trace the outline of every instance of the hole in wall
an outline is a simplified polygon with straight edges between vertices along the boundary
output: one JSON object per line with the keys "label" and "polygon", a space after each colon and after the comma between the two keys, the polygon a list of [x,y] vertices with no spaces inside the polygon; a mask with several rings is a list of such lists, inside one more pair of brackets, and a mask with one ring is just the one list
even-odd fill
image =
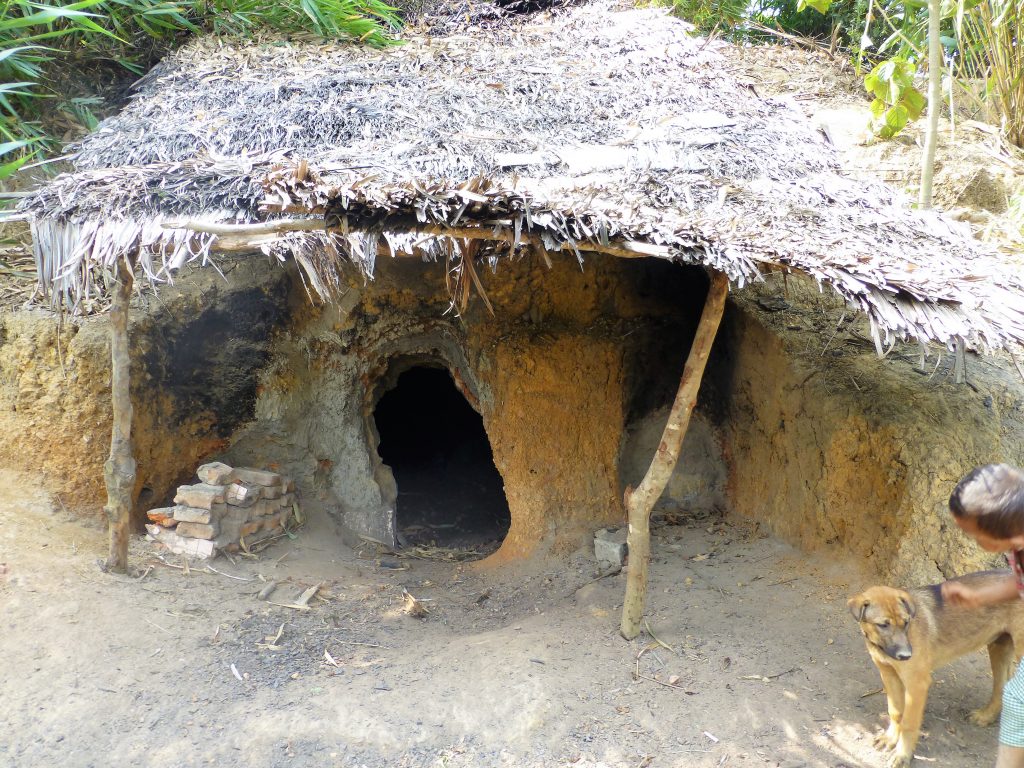
{"label": "hole in wall", "polygon": [[448,371],[441,367],[415,366],[401,373],[395,386],[382,395],[373,412],[379,438],[378,452],[383,462],[391,468],[397,488],[396,526],[399,542],[405,546],[431,546],[472,551],[482,557],[497,549],[510,527],[510,514],[502,479],[494,463],[490,444],[480,416],[457,389]]}

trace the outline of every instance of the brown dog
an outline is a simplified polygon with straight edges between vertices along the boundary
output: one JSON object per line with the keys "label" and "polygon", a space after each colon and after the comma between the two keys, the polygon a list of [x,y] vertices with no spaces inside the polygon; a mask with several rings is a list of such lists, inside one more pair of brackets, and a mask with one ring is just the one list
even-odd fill
{"label": "brown dog", "polygon": [[[890,768],[905,768],[910,765],[918,738],[933,671],[972,651],[987,646],[993,675],[992,697],[987,705],[971,713],[970,718],[976,724],[989,725],[997,719],[1001,711],[1003,687],[1013,672],[1013,664],[1024,650],[1024,599],[973,609],[943,604],[940,584],[907,591],[881,586],[872,587],[848,600],[847,606],[859,623],[869,653],[881,676],[887,699],[890,724],[875,740],[876,747],[895,750],[889,762]],[[976,586],[1007,577],[1008,571],[988,571],[963,576],[953,580]]]}

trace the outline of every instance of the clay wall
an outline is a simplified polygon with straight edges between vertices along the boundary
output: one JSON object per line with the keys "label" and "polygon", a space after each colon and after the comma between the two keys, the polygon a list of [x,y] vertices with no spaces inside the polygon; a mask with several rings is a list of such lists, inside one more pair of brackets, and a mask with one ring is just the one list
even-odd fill
{"label": "clay wall", "polygon": [[[349,291],[335,306],[311,306],[298,275],[267,260],[249,259],[230,265],[227,283],[211,270],[194,273],[133,311],[132,342],[139,508],[156,506],[210,457],[284,471],[348,528],[385,541],[394,534],[387,512],[394,502],[394,478],[376,454],[372,407],[402,366],[425,362],[449,369],[468,401],[481,413],[512,513],[512,524],[497,560],[545,549],[577,546],[595,526],[622,521],[621,489],[642,477],[660,433],[703,298],[702,277],[670,265],[595,259],[581,267],[569,257],[548,268],[526,258],[480,274],[496,315],[475,296],[462,318],[449,312],[442,265],[385,260],[371,283],[353,277]],[[1024,387],[1010,363],[968,358],[969,386],[955,385],[948,373],[950,358],[929,356],[925,373],[917,372],[916,350],[902,347],[880,362],[865,331],[833,301],[790,280],[733,294],[681,458],[661,505],[686,510],[724,507],[807,549],[829,549],[858,557],[893,582],[922,583],[991,563],[950,525],[945,501],[957,479],[975,464],[1002,460],[1024,464]],[[0,462],[41,471],[70,513],[98,521],[105,498],[101,469],[109,448],[109,371],[106,322],[57,323],[42,313],[21,310],[0,316]]]}
{"label": "clay wall", "polygon": [[395,481],[379,457],[372,413],[377,400],[402,369],[417,363],[445,367],[474,408],[481,414],[511,512],[511,527],[494,561],[524,556],[542,548],[575,548],[595,527],[623,520],[619,463],[627,425],[662,407],[675,388],[706,286],[704,275],[665,265],[649,265],[597,258],[580,265],[572,258],[558,259],[550,268],[527,257],[480,275],[494,314],[476,296],[461,317],[450,311],[443,270],[436,264],[404,260],[384,262],[371,283],[353,279],[344,300],[333,306],[297,308],[288,330],[276,343],[274,360],[262,376],[255,420],[238,434],[225,460],[259,464],[274,457],[291,465],[301,488],[303,478],[348,530],[371,540],[394,543]]}
{"label": "clay wall", "polygon": [[[251,418],[256,397],[256,372],[267,362],[271,335],[287,316],[288,281],[283,271],[263,257],[229,266],[230,283],[210,269],[193,272],[134,306],[130,334],[132,359],[133,437],[138,467],[136,494],[140,509],[158,503],[173,487],[189,478],[203,459],[225,448],[236,427]],[[7,466],[41,472],[64,508],[74,516],[100,522],[106,497],[102,469],[110,447],[110,367],[108,326],[103,318],[58,321],[48,312],[25,310],[0,314],[0,459]],[[141,511],[135,518],[141,528]]]}
{"label": "clay wall", "polygon": [[948,496],[959,478],[975,465],[996,461],[1024,461],[1024,388],[1011,365],[969,356],[969,385],[956,385],[950,373],[952,356],[930,354],[925,372],[918,371],[918,348],[901,346],[879,361],[867,329],[827,295],[790,278],[785,284],[779,279],[732,301],[713,353],[713,366],[704,395],[706,408],[719,432],[728,469],[728,497],[732,511],[763,524],[766,529],[808,550],[832,550],[864,560],[882,577],[899,584],[922,584],[988,566],[994,561],[956,530],[947,511]]}

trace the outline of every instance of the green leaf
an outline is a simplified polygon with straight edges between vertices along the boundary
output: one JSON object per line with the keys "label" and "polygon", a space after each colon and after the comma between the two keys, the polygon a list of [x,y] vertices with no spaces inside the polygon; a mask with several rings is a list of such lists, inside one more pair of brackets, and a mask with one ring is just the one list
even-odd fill
{"label": "green leaf", "polygon": [[865,76],[864,83],[866,90],[877,98],[880,99],[884,98],[886,87],[874,72],[872,72]]}
{"label": "green leaf", "polygon": [[28,81],[21,81],[23,82],[4,83],[0,83],[0,94],[9,93],[22,95],[26,95],[30,92],[27,90],[20,90],[22,86],[29,88],[34,87],[37,83]]}
{"label": "green leaf", "polygon": [[882,100],[876,98],[871,102],[870,109],[873,118],[880,121],[888,108],[888,105]]}
{"label": "green leaf", "polygon": [[22,51],[38,49],[41,50],[53,50],[44,48],[46,47],[35,45],[23,45],[0,51],[0,63],[12,56],[16,57]]}
{"label": "green leaf", "polygon": [[876,66],[873,72],[881,82],[889,83],[893,77],[896,69],[897,63],[896,59],[889,59]]}
{"label": "green leaf", "polygon": [[927,103],[927,99],[916,88],[910,88],[904,91],[901,103],[906,109],[910,120],[916,120],[923,112]]}
{"label": "green leaf", "polygon": [[909,120],[909,115],[907,109],[902,105],[898,104],[886,112],[885,119],[885,123],[887,127],[892,129],[894,135],[903,129],[907,124]]}
{"label": "green leaf", "polygon": [[5,31],[34,26],[47,25],[62,19],[86,26],[95,31],[106,32],[88,17],[97,15],[84,13],[82,9],[95,6],[107,0],[81,0],[81,2],[73,3],[62,7],[58,6],[37,6],[43,9],[27,16],[15,17],[4,17],[0,23],[0,30]]}
{"label": "green leaf", "polygon": [[889,104],[893,105],[898,103],[901,97],[904,86],[902,85],[894,79],[889,82],[885,99]]}
{"label": "green leaf", "polygon": [[18,171],[23,165],[35,155],[35,153],[31,153],[4,164],[0,165],[0,180],[4,180],[8,178]]}
{"label": "green leaf", "polygon": [[28,140],[17,140],[0,143],[0,157],[16,150],[21,149],[31,144],[32,142]]}
{"label": "green leaf", "polygon": [[797,7],[797,12],[802,12],[809,7],[823,15],[827,13],[831,5],[832,0],[798,0]]}
{"label": "green leaf", "polygon": [[894,64],[890,80],[901,88],[912,87],[913,83],[913,75],[915,68],[912,64],[904,59],[897,57],[889,60]]}

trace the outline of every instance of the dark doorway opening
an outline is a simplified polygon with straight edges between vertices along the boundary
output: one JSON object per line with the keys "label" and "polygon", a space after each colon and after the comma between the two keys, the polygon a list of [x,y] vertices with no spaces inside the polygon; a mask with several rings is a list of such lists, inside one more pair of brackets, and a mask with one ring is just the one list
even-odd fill
{"label": "dark doorway opening", "polygon": [[396,524],[399,542],[406,546],[434,547],[472,551],[482,557],[495,550],[507,534],[510,523],[510,514],[502,479],[494,464],[492,451],[480,416],[456,388],[448,371],[440,368],[418,366],[406,370],[398,377],[396,385],[381,397],[373,413],[379,437],[378,452],[383,462],[391,467],[397,487]]}

